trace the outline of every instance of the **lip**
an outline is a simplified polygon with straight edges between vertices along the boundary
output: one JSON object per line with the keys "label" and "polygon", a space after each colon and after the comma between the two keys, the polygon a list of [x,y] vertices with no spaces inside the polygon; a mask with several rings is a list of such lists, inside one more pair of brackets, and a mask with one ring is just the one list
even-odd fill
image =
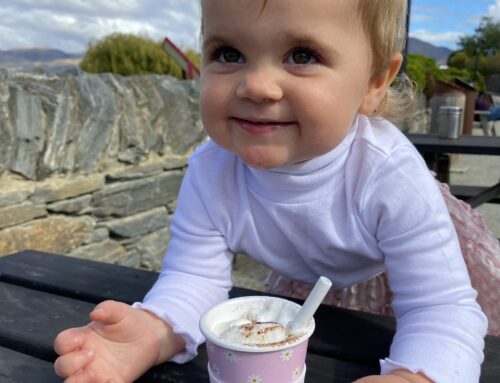
{"label": "lip", "polygon": [[289,127],[296,123],[293,121],[279,121],[268,119],[247,119],[234,117],[230,118],[235,122],[238,127],[247,132],[251,134],[260,135],[264,135],[273,133],[279,130],[284,129]]}

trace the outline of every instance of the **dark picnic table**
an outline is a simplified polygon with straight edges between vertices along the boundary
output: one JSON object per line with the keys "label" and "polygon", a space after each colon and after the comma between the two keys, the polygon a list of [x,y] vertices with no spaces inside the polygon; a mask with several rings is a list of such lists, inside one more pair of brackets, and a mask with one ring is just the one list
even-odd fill
{"label": "dark picnic table", "polygon": [[[445,139],[433,134],[408,134],[407,136],[424,158],[430,169],[436,171],[439,181],[449,183],[449,179],[450,163],[449,154],[462,154],[491,155],[500,156],[500,136],[481,136],[463,135],[456,139]],[[450,190],[454,195],[470,204],[474,208],[485,202],[496,203],[500,203],[500,182],[488,187],[480,186],[450,185]],[[497,169],[497,175],[500,181],[500,169]]]}
{"label": "dark picnic table", "polygon": [[[62,382],[53,372],[53,362],[56,357],[52,347],[53,339],[62,329],[87,324],[88,314],[97,302],[107,299],[113,299],[128,303],[140,300],[156,280],[158,273],[35,251],[25,251],[16,254],[0,258],[0,382],[45,383]],[[349,383],[362,376],[377,373],[379,359],[387,356],[396,324],[391,317],[373,315],[325,306],[321,306],[315,316],[317,326],[309,344],[306,383]],[[184,365],[165,363],[148,371],[138,382],[170,382],[175,383],[208,382],[206,349],[201,345],[198,357]],[[481,383],[498,383],[500,375],[500,338],[486,337],[486,358],[483,365]],[[263,294],[256,291],[234,287],[230,294],[234,297]]]}

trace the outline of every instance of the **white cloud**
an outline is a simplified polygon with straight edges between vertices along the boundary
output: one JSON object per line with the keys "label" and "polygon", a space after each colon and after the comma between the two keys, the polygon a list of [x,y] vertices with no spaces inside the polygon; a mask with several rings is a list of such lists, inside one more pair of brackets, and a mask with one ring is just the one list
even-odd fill
{"label": "white cloud", "polygon": [[47,47],[59,49],[69,52],[84,52],[90,40],[96,40],[115,32],[141,34],[157,40],[167,36],[180,46],[198,48],[199,44],[198,37],[200,21],[200,11],[197,1],[160,0],[17,0],[0,0],[0,18],[2,22],[0,37],[0,49],[40,47]]}
{"label": "white cloud", "polygon": [[436,46],[444,46],[455,50],[455,45],[459,38],[465,34],[462,32],[446,31],[448,32],[432,32],[428,30],[422,29],[417,29],[419,30],[410,31],[410,36],[414,37],[432,44]]}
{"label": "white cloud", "polygon": [[495,3],[495,4],[489,6],[488,9],[488,16],[492,16],[491,17],[496,20],[500,20],[500,0],[496,0]]}

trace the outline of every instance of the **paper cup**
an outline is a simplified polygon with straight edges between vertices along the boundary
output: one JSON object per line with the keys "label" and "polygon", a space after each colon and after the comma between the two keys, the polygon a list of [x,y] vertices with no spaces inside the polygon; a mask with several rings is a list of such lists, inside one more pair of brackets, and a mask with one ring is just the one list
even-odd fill
{"label": "paper cup", "polygon": [[246,297],[231,299],[213,307],[204,313],[200,321],[200,330],[205,337],[209,362],[208,369],[211,383],[288,383],[297,383],[304,382],[306,368],[305,363],[308,340],[314,331],[314,320],[311,320],[305,333],[292,341],[270,346],[252,346],[228,343],[219,339],[215,330],[219,323],[242,319],[241,314],[249,307],[255,307],[263,302],[280,305],[296,313],[300,308],[299,304],[280,298],[261,296]]}

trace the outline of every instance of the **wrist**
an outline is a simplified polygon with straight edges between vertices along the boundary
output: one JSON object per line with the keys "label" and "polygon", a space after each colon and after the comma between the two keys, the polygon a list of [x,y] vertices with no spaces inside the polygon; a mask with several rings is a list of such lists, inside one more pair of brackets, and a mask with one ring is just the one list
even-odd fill
{"label": "wrist", "polygon": [[434,382],[421,373],[412,373],[411,371],[402,369],[397,369],[399,370],[393,370],[387,375],[391,375],[396,376],[405,380],[405,382],[404,383],[408,382],[409,383],[434,383]]}
{"label": "wrist", "polygon": [[174,333],[170,325],[153,313],[147,310],[143,310],[150,318],[151,327],[150,329],[152,337],[153,348],[155,350],[155,356],[153,365],[157,365],[167,361],[176,354],[185,349],[185,340],[179,335]]}

